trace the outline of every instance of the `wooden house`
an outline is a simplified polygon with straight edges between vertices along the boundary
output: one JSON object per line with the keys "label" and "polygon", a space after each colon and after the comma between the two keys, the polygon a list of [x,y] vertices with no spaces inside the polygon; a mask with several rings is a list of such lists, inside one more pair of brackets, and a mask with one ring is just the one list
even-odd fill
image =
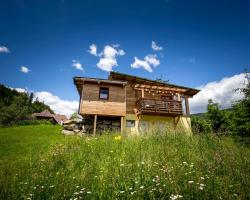
{"label": "wooden house", "polygon": [[138,134],[143,133],[152,129],[172,129],[181,128],[188,133],[191,133],[191,127],[189,103],[188,99],[192,97],[199,92],[199,90],[148,79],[116,72],[111,72],[108,79],[101,79],[81,77],[75,77],[74,82],[80,95],[79,110],[79,114],[85,117],[89,117],[93,118],[93,133],[95,134],[102,123],[102,121],[116,121],[115,124],[119,123],[120,130],[123,132]]}

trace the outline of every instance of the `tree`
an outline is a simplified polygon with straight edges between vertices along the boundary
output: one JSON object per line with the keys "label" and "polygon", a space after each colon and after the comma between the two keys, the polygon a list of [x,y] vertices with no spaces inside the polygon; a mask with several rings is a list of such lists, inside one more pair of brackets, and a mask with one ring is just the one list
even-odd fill
{"label": "tree", "polygon": [[75,112],[70,116],[70,120],[77,118],[78,113],[76,112]]}
{"label": "tree", "polygon": [[233,134],[240,137],[245,138],[245,139],[250,137],[250,76],[248,72],[246,71],[245,75],[246,79],[245,87],[238,89],[240,92],[244,94],[244,98],[243,99],[238,101],[233,104],[233,118],[232,122]]}
{"label": "tree", "polygon": [[230,122],[229,124],[230,113],[228,111],[224,110],[220,110],[219,105],[218,103],[214,103],[212,99],[209,99],[208,102],[207,109],[207,113],[206,115],[207,117],[210,121],[212,128],[215,133],[224,132],[225,132],[228,130]]}
{"label": "tree", "polygon": [[6,126],[14,124],[19,121],[30,119],[32,114],[35,112],[40,112],[46,109],[48,109],[52,114],[53,112],[49,106],[44,104],[44,103],[38,101],[38,99],[34,100],[33,102],[34,95],[33,93],[17,92],[17,91],[4,86],[4,85],[0,84],[0,126]]}

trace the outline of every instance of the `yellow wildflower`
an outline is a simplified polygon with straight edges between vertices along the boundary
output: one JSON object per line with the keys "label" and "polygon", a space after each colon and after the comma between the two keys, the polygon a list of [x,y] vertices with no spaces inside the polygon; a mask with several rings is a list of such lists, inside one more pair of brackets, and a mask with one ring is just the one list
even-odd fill
{"label": "yellow wildflower", "polygon": [[121,140],[121,136],[117,136],[115,137],[114,138],[115,141],[120,141]]}

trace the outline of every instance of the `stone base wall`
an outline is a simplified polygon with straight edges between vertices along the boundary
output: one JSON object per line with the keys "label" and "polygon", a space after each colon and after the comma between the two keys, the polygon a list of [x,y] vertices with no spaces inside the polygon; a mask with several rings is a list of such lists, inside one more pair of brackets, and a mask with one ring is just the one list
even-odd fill
{"label": "stone base wall", "polygon": [[[83,119],[79,119],[69,120],[65,122],[63,126],[64,130],[62,132],[63,134],[68,135],[80,135],[91,134],[93,133],[94,125],[94,117],[92,116],[88,116],[90,117],[84,117]],[[120,117],[105,117],[99,116],[98,118],[97,116],[96,132],[97,134],[101,134],[104,132],[119,132],[121,129],[121,124]]]}

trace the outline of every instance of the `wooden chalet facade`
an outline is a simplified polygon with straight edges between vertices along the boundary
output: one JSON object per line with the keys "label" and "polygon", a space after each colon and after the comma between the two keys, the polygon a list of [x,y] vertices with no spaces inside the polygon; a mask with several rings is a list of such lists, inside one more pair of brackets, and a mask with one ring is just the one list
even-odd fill
{"label": "wooden chalet facade", "polygon": [[175,129],[178,127],[183,128],[186,132],[191,133],[191,128],[189,102],[188,99],[192,97],[200,91],[195,89],[147,79],[143,78],[115,72],[111,72],[108,79],[102,79],[79,77],[74,77],[74,83],[76,86],[80,96],[79,109],[79,114],[83,116],[89,116],[93,117],[93,133],[95,134],[97,129],[98,119],[106,118],[106,120],[115,119],[119,121],[122,132],[128,132],[136,134],[141,133],[152,128],[169,129]]}

